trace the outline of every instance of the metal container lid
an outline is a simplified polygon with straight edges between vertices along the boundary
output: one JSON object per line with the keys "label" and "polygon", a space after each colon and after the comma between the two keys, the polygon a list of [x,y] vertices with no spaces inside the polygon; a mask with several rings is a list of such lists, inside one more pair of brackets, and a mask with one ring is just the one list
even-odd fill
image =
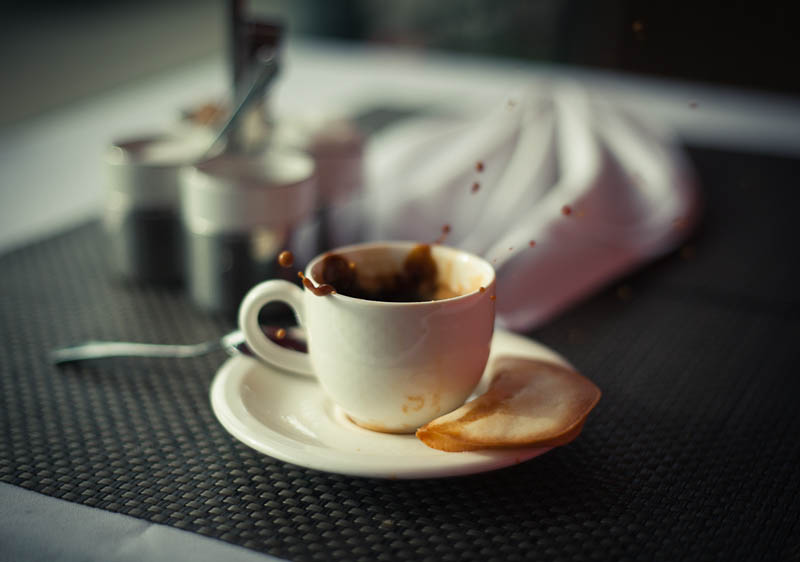
{"label": "metal container lid", "polygon": [[201,156],[208,145],[208,139],[202,135],[182,136],[163,134],[123,140],[116,142],[109,147],[106,156],[108,178],[107,187],[112,200],[126,205],[140,207],[172,207],[177,210],[179,202],[179,176],[181,168],[191,164]]}
{"label": "metal container lid", "polygon": [[201,233],[244,232],[260,226],[279,227],[289,227],[302,221],[315,211],[316,191],[315,165],[310,157],[299,151],[274,148],[259,154],[223,154],[198,163],[183,171],[181,179],[182,211],[183,222],[192,232]]}
{"label": "metal container lid", "polygon": [[324,114],[307,114],[283,120],[277,123],[272,139],[275,144],[304,150],[314,158],[321,206],[328,206],[346,201],[360,194],[363,184],[363,158],[365,142],[364,134],[351,119]]}

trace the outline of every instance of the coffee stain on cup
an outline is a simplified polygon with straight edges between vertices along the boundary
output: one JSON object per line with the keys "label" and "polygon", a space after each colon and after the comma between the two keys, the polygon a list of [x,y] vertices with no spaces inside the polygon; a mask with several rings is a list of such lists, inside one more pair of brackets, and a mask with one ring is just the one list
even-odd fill
{"label": "coffee stain on cup", "polygon": [[420,411],[424,407],[425,403],[425,397],[422,395],[410,395],[405,398],[409,401],[401,407],[404,413],[408,413],[410,411]]}

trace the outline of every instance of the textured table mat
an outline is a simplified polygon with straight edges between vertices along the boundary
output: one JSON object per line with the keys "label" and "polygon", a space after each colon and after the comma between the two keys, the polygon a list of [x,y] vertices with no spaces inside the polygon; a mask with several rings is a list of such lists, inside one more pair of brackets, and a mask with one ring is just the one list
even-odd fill
{"label": "textured table mat", "polygon": [[115,284],[106,270],[101,232],[93,223],[0,257],[0,480],[56,497],[177,527],[294,560],[691,559],[800,559],[800,413],[797,224],[799,162],[698,150],[691,152],[708,192],[708,213],[703,228],[686,247],[584,303],[533,336],[563,353],[605,391],[579,440],[527,463],[492,473],[451,479],[423,481],[370,480],[322,473],[290,465],[259,454],[230,437],[213,417],[207,391],[223,354],[184,360],[116,360],[59,370],[47,364],[45,354],[51,347],[89,338],[184,343],[214,338],[231,327],[225,320],[197,313],[180,291]]}

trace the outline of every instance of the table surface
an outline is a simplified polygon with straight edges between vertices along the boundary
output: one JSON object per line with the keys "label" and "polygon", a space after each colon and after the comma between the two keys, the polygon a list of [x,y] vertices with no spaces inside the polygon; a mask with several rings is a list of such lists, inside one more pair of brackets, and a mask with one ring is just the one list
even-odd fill
{"label": "table surface", "polygon": [[[299,70],[285,78],[290,100],[275,100],[288,112],[314,105],[343,111],[375,103],[414,104],[447,101],[471,84],[464,106],[484,104],[515,84],[565,77],[619,93],[620,99],[677,126],[704,187],[706,213],[700,228],[685,246],[599,293],[530,335],[560,352],[603,389],[604,397],[578,440],[531,462],[489,474],[437,481],[398,482],[344,477],[295,467],[256,453],[227,435],[213,417],[206,392],[221,355],[181,363],[120,361],[59,371],[48,365],[41,351],[69,340],[93,337],[179,342],[209,339],[231,327],[225,319],[199,314],[179,291],[115,284],[106,269],[99,227],[93,222],[53,234],[96,213],[101,185],[96,159],[104,143],[124,125],[157,125],[222,78],[215,60],[0,132],[5,255],[0,256],[0,382],[0,481],[93,509],[91,513],[129,515],[136,520],[211,537],[258,552],[290,559],[691,559],[788,559],[800,557],[800,475],[798,351],[798,260],[794,244],[800,170],[797,101],[684,85],[447,57],[428,59],[400,51],[354,52],[342,46],[303,45],[291,55]],[[375,68],[356,95],[340,81],[342,67]],[[404,69],[402,96],[385,66]],[[21,523],[3,528],[2,543],[13,544]],[[12,503],[0,507],[5,522],[14,519]],[[71,143],[83,127],[85,143]],[[699,111],[688,109],[686,99],[697,101]],[[59,503],[42,508],[55,515]],[[148,535],[137,528],[125,536]],[[175,556],[192,557],[190,547]]]}

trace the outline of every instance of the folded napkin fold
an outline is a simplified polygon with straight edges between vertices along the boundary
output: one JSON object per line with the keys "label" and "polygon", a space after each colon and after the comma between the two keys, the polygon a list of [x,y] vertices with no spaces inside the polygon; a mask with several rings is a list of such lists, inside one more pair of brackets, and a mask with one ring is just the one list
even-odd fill
{"label": "folded napkin fold", "polygon": [[367,154],[368,232],[372,239],[435,240],[446,224],[451,228],[446,242],[486,257],[497,269],[497,310],[499,323],[511,329],[528,330],[552,318],[555,314],[642,264],[676,247],[689,233],[699,216],[700,198],[692,170],[669,129],[632,115],[609,101],[594,97],[577,83],[551,85],[547,92],[530,90],[517,93],[479,119],[458,122],[428,118],[402,124],[374,141]]}

